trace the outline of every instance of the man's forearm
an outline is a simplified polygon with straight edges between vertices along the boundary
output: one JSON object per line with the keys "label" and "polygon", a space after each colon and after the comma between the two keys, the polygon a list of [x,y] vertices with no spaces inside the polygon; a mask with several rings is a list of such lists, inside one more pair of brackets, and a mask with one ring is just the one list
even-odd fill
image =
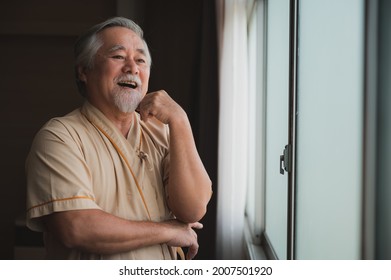
{"label": "man's forearm", "polygon": [[100,254],[113,254],[131,251],[140,248],[158,244],[167,244],[173,246],[198,246],[194,237],[190,235],[194,233],[188,225],[173,221],[162,222],[160,223],[145,221],[131,221],[120,218],[99,210],[76,210],[56,213],[49,215],[46,219],[46,223],[48,230],[58,237],[61,242],[67,247],[77,249],[86,252]]}

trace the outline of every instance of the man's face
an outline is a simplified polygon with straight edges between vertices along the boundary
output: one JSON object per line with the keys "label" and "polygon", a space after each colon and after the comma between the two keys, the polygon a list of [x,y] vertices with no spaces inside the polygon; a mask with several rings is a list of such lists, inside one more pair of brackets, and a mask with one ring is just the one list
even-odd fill
{"label": "man's face", "polygon": [[81,79],[85,82],[87,93],[87,97],[90,102],[104,113],[122,112],[124,113],[133,112],[147,92],[150,72],[150,63],[148,59],[146,46],[142,40],[136,33],[129,29],[122,27],[111,27],[100,32],[99,36],[103,44],[95,56],[93,69],[89,70],[79,70]]}

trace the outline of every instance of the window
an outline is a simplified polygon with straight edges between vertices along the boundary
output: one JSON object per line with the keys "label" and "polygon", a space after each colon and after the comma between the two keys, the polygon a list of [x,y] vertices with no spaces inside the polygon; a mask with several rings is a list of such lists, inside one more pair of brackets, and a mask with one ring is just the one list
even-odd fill
{"label": "window", "polygon": [[287,259],[336,259],[391,258],[390,219],[391,179],[389,169],[391,157],[390,81],[391,61],[389,53],[390,46],[391,6],[387,1],[339,0],[258,0],[252,11],[248,25],[250,118],[249,125],[249,159],[246,213],[250,256],[255,258],[253,247],[262,247],[268,258]]}

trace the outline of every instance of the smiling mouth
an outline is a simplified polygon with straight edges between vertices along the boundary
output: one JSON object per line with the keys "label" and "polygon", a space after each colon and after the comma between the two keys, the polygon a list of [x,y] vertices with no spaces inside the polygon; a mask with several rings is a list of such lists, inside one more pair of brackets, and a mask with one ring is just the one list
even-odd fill
{"label": "smiling mouth", "polygon": [[136,82],[128,81],[124,81],[122,82],[118,82],[118,85],[122,87],[127,87],[133,89],[137,88],[137,84]]}

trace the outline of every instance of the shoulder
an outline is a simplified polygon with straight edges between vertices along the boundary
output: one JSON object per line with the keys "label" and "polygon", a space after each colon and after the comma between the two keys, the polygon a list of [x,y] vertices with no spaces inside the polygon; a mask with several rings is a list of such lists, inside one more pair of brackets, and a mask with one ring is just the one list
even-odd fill
{"label": "shoulder", "polygon": [[57,131],[60,132],[67,129],[70,129],[79,127],[83,125],[83,122],[84,116],[81,114],[80,109],[77,109],[66,115],[61,117],[57,117],[53,118],[46,123],[42,128],[41,130]]}
{"label": "shoulder", "polygon": [[80,133],[86,125],[86,121],[84,117],[80,112],[80,109],[77,109],[64,116],[60,117],[56,117],[51,119],[45,124],[42,127],[35,136],[34,140],[33,145],[39,145],[48,141],[55,142],[69,142],[69,140],[73,140],[73,142],[79,138]]}

